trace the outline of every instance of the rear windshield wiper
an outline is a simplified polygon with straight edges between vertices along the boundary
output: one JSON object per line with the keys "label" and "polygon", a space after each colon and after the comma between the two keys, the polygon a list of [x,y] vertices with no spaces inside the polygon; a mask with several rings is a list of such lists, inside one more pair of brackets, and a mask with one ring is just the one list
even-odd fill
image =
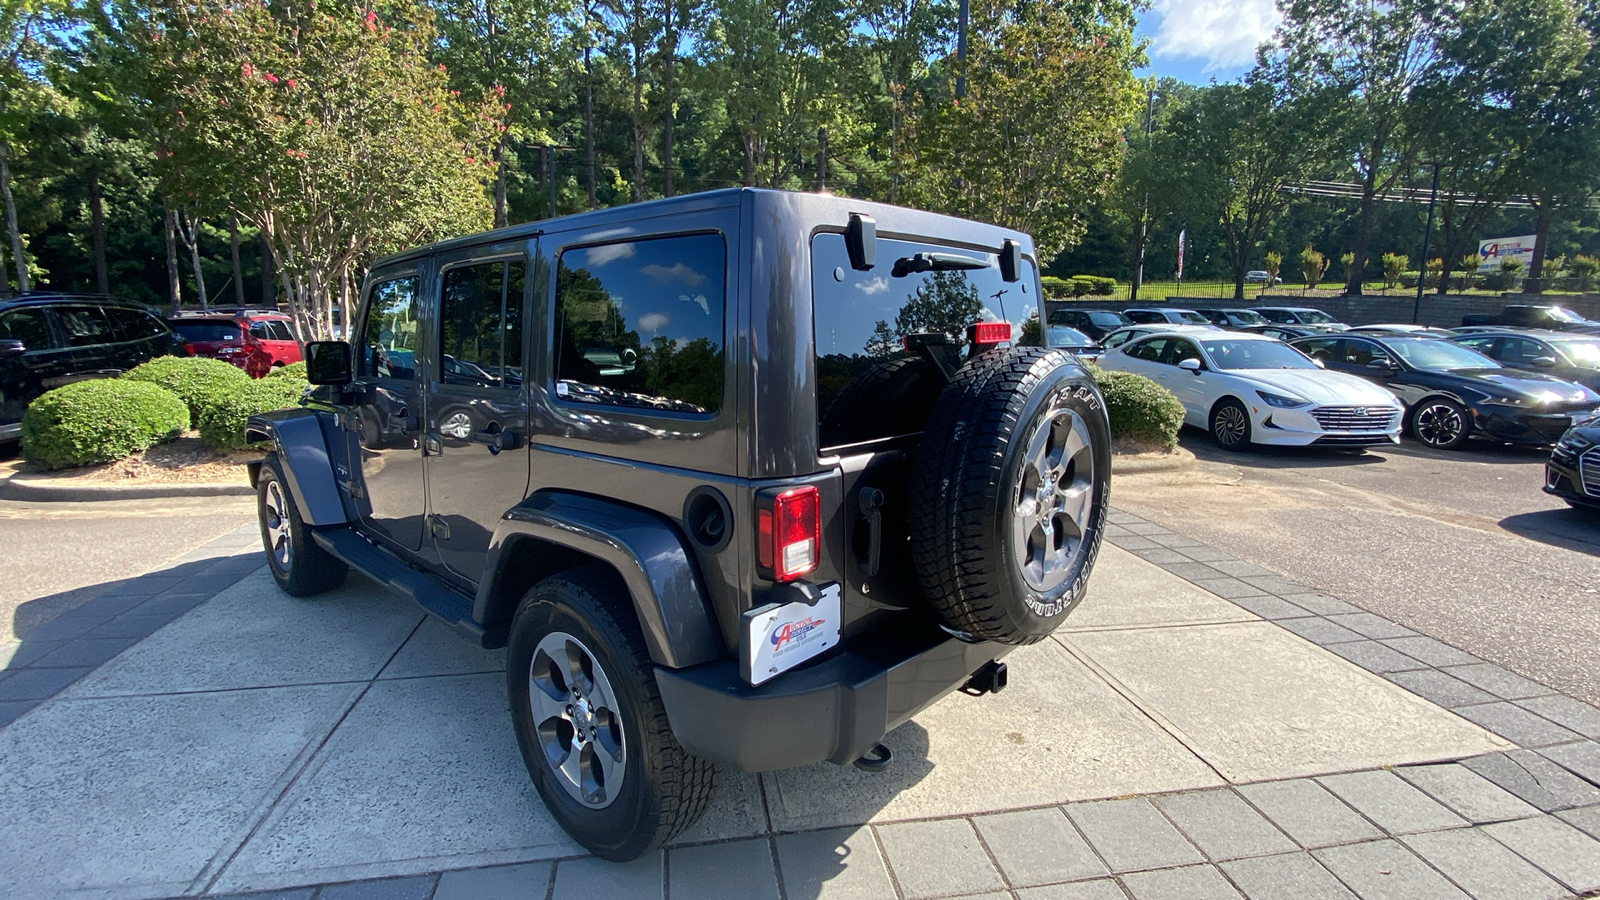
{"label": "rear windshield wiper", "polygon": [[977,259],[960,255],[936,252],[921,252],[911,256],[898,258],[894,263],[891,273],[893,277],[903,277],[909,274],[932,271],[973,270],[989,268],[990,263],[985,259]]}

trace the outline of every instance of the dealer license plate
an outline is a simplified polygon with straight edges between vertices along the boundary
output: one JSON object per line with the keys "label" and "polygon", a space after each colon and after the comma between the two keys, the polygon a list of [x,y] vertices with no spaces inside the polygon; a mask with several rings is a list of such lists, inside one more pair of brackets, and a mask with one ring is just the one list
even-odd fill
{"label": "dealer license plate", "polygon": [[838,645],[841,631],[841,593],[839,584],[835,583],[821,587],[821,597],[814,606],[803,603],[771,604],[746,612],[742,617],[746,631],[741,654],[745,678],[751,685],[758,685]]}

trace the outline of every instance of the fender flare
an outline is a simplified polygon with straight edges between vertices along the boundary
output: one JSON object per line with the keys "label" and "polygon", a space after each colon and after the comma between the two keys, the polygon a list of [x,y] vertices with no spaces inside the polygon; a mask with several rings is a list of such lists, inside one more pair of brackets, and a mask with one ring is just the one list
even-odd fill
{"label": "fender flare", "polygon": [[522,596],[506,596],[499,586],[518,557],[515,546],[525,540],[554,545],[603,562],[615,570],[628,592],[653,662],[673,669],[724,658],[725,647],[697,566],[673,523],[665,517],[602,498],[554,490],[537,493],[506,513],[492,537],[485,562],[486,577],[479,585],[473,617],[489,629],[508,622]]}
{"label": "fender flare", "polygon": [[[332,426],[331,416],[311,409],[295,408],[256,414],[249,418],[245,431],[246,442],[271,441],[278,455],[286,483],[305,524],[313,526],[342,525],[349,521],[335,481],[333,460],[329,450],[325,429]],[[260,463],[253,463],[250,468],[251,485],[255,486]]]}

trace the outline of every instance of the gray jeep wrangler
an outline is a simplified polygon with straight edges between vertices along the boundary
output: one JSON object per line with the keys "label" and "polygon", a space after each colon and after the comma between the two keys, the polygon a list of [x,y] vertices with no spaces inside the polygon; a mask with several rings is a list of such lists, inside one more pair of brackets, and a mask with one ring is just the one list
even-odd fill
{"label": "gray jeep wrangler", "polygon": [[510,711],[526,767],[550,811],[577,841],[606,859],[629,860],[679,834],[707,808],[719,766],[753,773],[826,761],[872,769],[889,764],[884,735],[954,689],[985,694],[1005,686],[1004,655],[1050,634],[1081,599],[1105,527],[1110,467],[1107,415],[1092,377],[1066,352],[1013,345],[1041,297],[1030,237],[992,226],[848,198],[730,189],[581,214],[439,243],[378,261],[367,278],[349,342],[316,342],[306,347],[311,390],[305,407],[252,417],[247,435],[274,448],[251,471],[270,571],[284,592],[302,598],[339,587],[351,567],[419,604],[483,648],[507,647]]}

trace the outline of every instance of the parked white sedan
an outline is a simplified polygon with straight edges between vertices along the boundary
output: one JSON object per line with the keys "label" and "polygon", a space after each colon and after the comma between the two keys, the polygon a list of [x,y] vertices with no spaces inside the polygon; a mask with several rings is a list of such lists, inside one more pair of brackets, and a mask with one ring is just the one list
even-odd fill
{"label": "parked white sedan", "polygon": [[1359,447],[1399,443],[1403,406],[1390,392],[1360,377],[1324,370],[1304,354],[1276,339],[1247,333],[1164,332],[1135,340],[1107,351],[1098,363],[1103,369],[1133,372],[1150,378],[1170,390],[1184,406],[1186,424],[1207,429],[1222,449],[1244,450],[1253,444]]}

